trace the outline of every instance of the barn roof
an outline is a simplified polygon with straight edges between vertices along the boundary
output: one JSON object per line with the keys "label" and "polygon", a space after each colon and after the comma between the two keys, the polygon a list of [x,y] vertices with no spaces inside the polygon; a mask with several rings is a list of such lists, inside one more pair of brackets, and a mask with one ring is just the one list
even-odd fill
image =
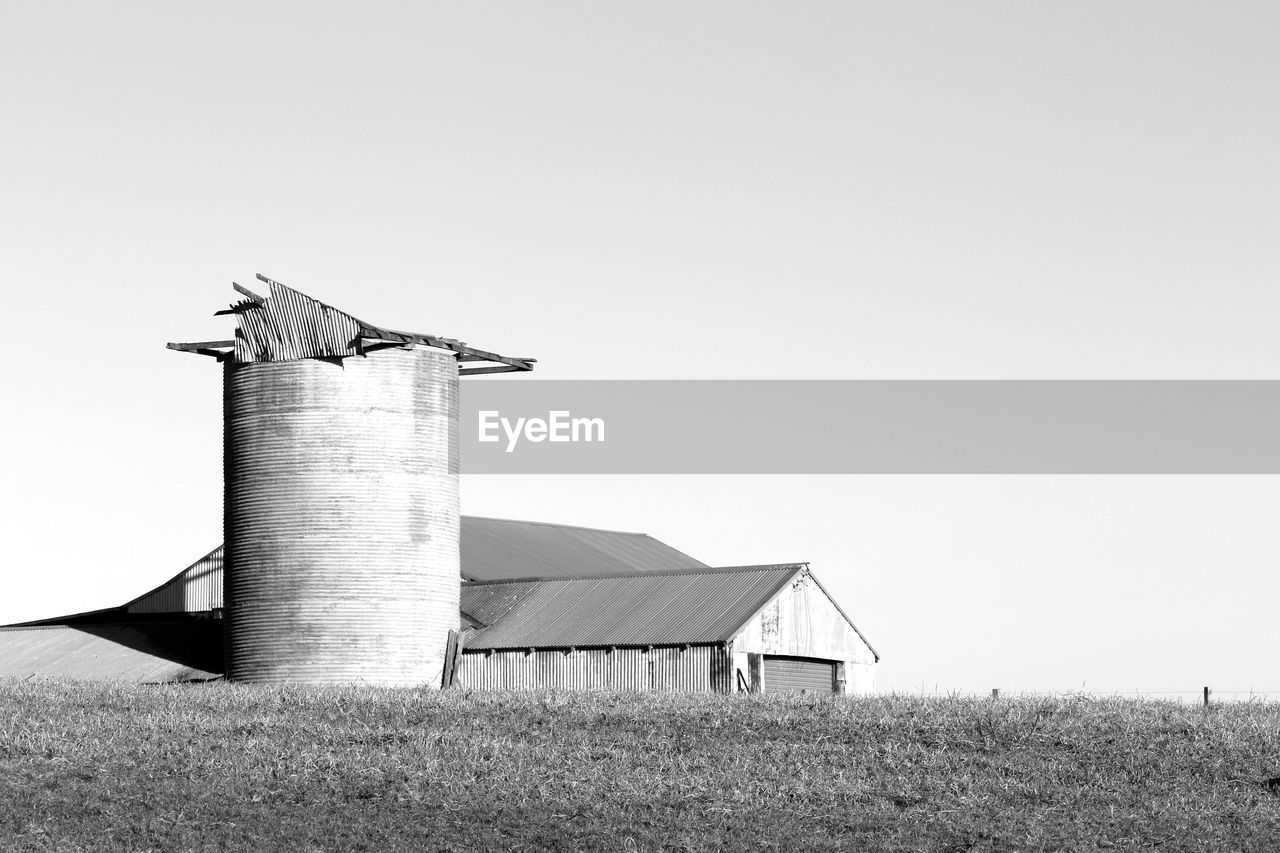
{"label": "barn roof", "polygon": [[[793,581],[810,574],[806,563],[579,577],[528,578],[461,583],[460,621],[466,633],[465,646],[471,650],[526,648],[703,644],[726,642]],[[0,677],[42,677],[149,682],[205,680],[222,674],[222,620],[160,613],[130,612],[120,608],[76,620],[0,628]]]}
{"label": "barn roof", "polygon": [[648,535],[540,522],[520,521],[463,516],[461,529],[462,577],[472,581],[549,577],[593,577],[708,568],[706,564]]}
{"label": "barn roof", "polygon": [[[478,581],[520,578],[602,576],[708,568],[706,564],[646,534],[604,530],[549,523],[463,516],[461,520],[461,578]],[[220,545],[169,580],[120,607],[27,623],[36,624],[114,620],[121,611],[130,614],[192,613],[223,608],[223,549]]]}
{"label": "barn roof", "polygon": [[206,680],[219,677],[222,671],[221,620],[189,619],[182,621],[150,622],[0,628],[0,677],[58,677],[82,680],[107,680],[149,683]]}
{"label": "barn roof", "polygon": [[[462,519],[463,576],[460,614],[468,649],[591,646],[710,644],[727,641],[786,586],[809,571],[806,563],[792,563],[714,569],[646,535],[534,522],[466,517]],[[166,583],[120,607],[0,629],[0,677],[44,676],[150,682],[196,680],[217,677],[222,671],[222,620],[187,615],[222,608],[222,550],[220,546]]]}
{"label": "barn roof", "polygon": [[483,626],[465,640],[468,649],[590,646],[703,644],[727,641],[779,591],[808,569],[803,563],[591,577],[525,579],[462,584],[461,609],[465,616]]}

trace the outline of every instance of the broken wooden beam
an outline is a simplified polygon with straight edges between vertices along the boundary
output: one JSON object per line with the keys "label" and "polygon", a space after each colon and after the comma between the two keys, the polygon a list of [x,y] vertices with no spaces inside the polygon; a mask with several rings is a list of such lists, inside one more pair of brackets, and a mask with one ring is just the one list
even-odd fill
{"label": "broken wooden beam", "polygon": [[257,294],[236,282],[232,281],[232,285],[233,289],[250,299],[260,304],[266,301],[265,298]]}

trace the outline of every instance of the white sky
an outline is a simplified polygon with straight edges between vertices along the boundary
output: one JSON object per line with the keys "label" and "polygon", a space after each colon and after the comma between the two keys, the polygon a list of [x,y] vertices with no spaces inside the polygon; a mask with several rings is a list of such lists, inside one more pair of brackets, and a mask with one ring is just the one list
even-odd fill
{"label": "white sky", "polygon": [[[1275,378],[1280,166],[1278,6],[1262,2],[441,4],[7,3],[0,7],[0,266],[10,338],[0,374],[4,389],[0,623],[119,604],[170,576],[221,540],[220,378],[213,362],[164,350],[165,341],[225,338],[230,320],[209,316],[258,270],[374,322],[457,337],[498,352],[537,356],[545,378]],[[1275,478],[471,478],[464,480],[464,512],[646,531],[713,564],[808,560],[884,655],[879,685],[899,689],[1280,690],[1274,617],[1280,484]]]}

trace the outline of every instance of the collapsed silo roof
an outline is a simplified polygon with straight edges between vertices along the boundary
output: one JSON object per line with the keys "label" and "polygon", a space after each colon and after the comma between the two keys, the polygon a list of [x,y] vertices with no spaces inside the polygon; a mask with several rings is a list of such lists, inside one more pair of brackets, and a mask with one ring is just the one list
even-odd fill
{"label": "collapsed silo roof", "polygon": [[214,314],[234,314],[237,319],[235,339],[227,340],[168,344],[168,348],[212,356],[221,361],[232,357],[237,362],[287,361],[308,358],[340,358],[365,355],[380,349],[420,345],[453,351],[459,361],[469,365],[459,369],[459,376],[532,371],[536,358],[510,357],[472,347],[462,341],[430,334],[398,331],[374,325],[258,273],[257,278],[268,286],[271,296],[264,297],[235,282],[232,287],[245,298]]}

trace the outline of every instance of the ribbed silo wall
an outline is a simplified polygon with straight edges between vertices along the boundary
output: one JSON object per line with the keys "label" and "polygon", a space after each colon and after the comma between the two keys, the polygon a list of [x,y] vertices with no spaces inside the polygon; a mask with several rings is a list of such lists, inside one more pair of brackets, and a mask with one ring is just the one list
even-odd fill
{"label": "ribbed silo wall", "polygon": [[439,685],[448,630],[457,628],[459,619],[458,368],[453,354],[420,348],[382,350],[363,357],[226,364],[224,376],[224,423],[226,579],[226,665],[228,679],[260,683],[372,683],[392,685]]}

